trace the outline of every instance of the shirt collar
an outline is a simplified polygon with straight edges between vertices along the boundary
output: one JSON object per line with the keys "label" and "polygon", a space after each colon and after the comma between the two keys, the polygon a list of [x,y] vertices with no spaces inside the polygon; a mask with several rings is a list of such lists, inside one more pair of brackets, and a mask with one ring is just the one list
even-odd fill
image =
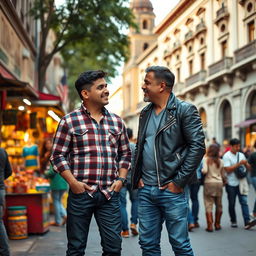
{"label": "shirt collar", "polygon": [[[86,115],[91,116],[91,114],[84,105],[82,102],[81,107],[80,109],[86,113]],[[102,113],[105,117],[108,113],[108,110],[104,107],[102,109]]]}

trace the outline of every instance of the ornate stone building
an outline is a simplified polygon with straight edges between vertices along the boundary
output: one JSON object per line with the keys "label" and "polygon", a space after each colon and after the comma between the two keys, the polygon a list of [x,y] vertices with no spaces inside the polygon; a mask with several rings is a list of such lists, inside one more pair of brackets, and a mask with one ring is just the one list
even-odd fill
{"label": "ornate stone building", "polygon": [[[174,73],[176,77],[174,92],[179,98],[192,102],[198,107],[202,120],[207,141],[215,136],[219,142],[232,137],[239,137],[244,144],[253,144],[256,139],[256,40],[256,0],[181,0],[179,3],[153,31],[152,37],[156,36],[155,42],[150,44],[147,49],[133,59],[133,73],[126,68],[124,72],[124,79],[123,88],[125,97],[123,117],[129,126],[137,130],[138,114],[144,105],[142,92],[140,88],[145,74],[145,69],[152,65],[164,65],[169,67]],[[151,7],[150,1],[133,1],[133,4],[146,4]],[[129,103],[126,99],[132,99]]]}

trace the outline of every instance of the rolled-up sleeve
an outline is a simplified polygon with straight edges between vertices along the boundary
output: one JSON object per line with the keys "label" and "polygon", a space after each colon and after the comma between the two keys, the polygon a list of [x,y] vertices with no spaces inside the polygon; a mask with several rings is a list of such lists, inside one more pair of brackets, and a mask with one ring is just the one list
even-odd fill
{"label": "rolled-up sleeve", "polygon": [[126,129],[124,123],[123,125],[122,132],[120,137],[119,146],[118,150],[119,168],[129,169],[131,166],[131,152],[129,144],[129,140],[128,138]]}
{"label": "rolled-up sleeve", "polygon": [[70,149],[71,140],[71,136],[69,127],[65,119],[62,119],[59,124],[56,132],[53,144],[52,153],[50,160],[53,166],[54,170],[55,171],[60,173],[66,170],[70,170],[70,166],[68,160],[69,153]]}

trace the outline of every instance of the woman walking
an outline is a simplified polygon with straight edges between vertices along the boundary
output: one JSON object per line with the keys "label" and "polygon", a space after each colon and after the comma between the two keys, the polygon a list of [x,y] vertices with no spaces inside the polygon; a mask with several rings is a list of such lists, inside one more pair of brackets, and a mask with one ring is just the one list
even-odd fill
{"label": "woman walking", "polygon": [[206,231],[213,232],[213,205],[214,203],[216,208],[215,211],[215,229],[220,231],[221,227],[220,222],[221,222],[222,210],[222,199],[223,185],[225,178],[225,174],[222,160],[219,157],[219,149],[218,145],[213,144],[208,147],[206,156],[203,162],[203,168],[202,172],[205,176],[204,183],[204,201],[206,214],[207,226]]}

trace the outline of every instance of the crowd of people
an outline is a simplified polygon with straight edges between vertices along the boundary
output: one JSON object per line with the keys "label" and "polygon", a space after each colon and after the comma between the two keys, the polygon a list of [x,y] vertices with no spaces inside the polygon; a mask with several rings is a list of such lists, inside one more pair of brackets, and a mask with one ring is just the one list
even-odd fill
{"label": "crowd of people", "polygon": [[[197,170],[198,176],[198,183],[189,185],[189,191],[191,200],[192,210],[189,214],[188,223],[188,228],[190,232],[195,228],[199,227],[198,218],[199,207],[198,192],[201,184],[203,187],[203,192],[206,221],[207,224],[206,231],[210,232],[214,231],[213,224],[216,231],[221,229],[220,223],[223,210],[222,203],[222,197],[224,187],[226,190],[228,202],[228,211],[232,228],[237,228],[237,218],[235,208],[236,198],[238,197],[241,207],[244,224],[244,229],[249,229],[256,224],[256,199],[255,201],[252,213],[250,215],[247,197],[249,190],[249,183],[253,186],[256,192],[256,186],[255,182],[256,178],[256,150],[247,150],[251,147],[245,147],[243,152],[240,147],[240,141],[235,138],[231,139],[229,143],[225,143],[222,148],[214,137],[212,143],[207,149],[205,156]],[[237,173],[237,168],[245,172],[242,176]],[[215,219],[213,212],[213,206],[215,206]]]}

